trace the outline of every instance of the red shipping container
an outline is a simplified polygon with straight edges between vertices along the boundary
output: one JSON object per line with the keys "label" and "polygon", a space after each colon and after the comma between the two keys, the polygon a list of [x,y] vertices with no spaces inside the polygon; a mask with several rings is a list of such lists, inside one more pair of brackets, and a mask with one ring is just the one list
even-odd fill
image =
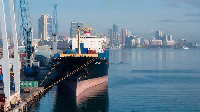
{"label": "red shipping container", "polygon": [[0,102],[5,102],[5,95],[4,94],[0,94]]}
{"label": "red shipping container", "polygon": [[22,54],[20,54],[20,59],[22,57],[26,57],[26,54],[24,53]]}
{"label": "red shipping container", "polygon": [[88,54],[96,54],[96,50],[88,50]]}

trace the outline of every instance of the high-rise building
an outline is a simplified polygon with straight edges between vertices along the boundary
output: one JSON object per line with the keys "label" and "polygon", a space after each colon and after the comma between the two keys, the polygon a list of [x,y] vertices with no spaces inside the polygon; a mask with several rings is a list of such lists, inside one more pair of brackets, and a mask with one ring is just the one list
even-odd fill
{"label": "high-rise building", "polygon": [[165,34],[162,40],[165,41],[172,41],[172,35],[168,34],[166,36]]}
{"label": "high-rise building", "polygon": [[118,26],[114,24],[113,25],[113,43],[111,44],[115,44],[119,43],[118,36]]}
{"label": "high-rise building", "polygon": [[52,16],[46,15],[48,14],[45,14],[41,15],[41,16],[38,20],[38,38],[40,39],[41,37],[42,41],[47,40],[51,40],[52,38],[52,32],[53,34],[52,27]]}
{"label": "high-rise building", "polygon": [[121,43],[121,36],[122,35],[118,34],[117,35],[116,45],[122,44]]}
{"label": "high-rise building", "polygon": [[172,35],[168,34],[166,35],[164,35],[162,42],[163,40],[163,45],[174,45],[174,41],[172,39]]}
{"label": "high-rise building", "polygon": [[122,43],[122,44],[124,47],[126,40],[127,31],[124,27],[121,31],[122,31],[121,34],[122,39],[121,37]]}
{"label": "high-rise building", "polygon": [[162,44],[162,40],[158,40],[154,38],[153,39],[149,41],[150,45],[155,46],[161,46]]}
{"label": "high-rise building", "polygon": [[163,30],[158,30],[156,31],[155,32],[155,39],[160,40],[162,40],[162,34],[163,36],[162,31]]}
{"label": "high-rise building", "polygon": [[128,31],[127,29],[127,37],[133,36],[132,35],[131,31]]}
{"label": "high-rise building", "polygon": [[78,26],[80,26],[80,28],[84,28],[84,23],[82,22],[71,22],[70,35],[71,38],[73,38],[77,36],[78,34]]}
{"label": "high-rise building", "polygon": [[113,37],[112,33],[113,35],[112,29],[108,29],[108,38],[110,39],[110,43],[108,44],[112,45],[113,43]]}

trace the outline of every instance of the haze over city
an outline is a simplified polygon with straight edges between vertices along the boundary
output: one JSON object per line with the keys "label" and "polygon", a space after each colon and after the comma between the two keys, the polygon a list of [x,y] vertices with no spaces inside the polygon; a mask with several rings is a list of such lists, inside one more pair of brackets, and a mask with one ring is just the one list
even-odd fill
{"label": "haze over city", "polygon": [[[174,39],[177,40],[181,38],[184,38],[190,41],[195,40],[199,40],[200,18],[200,0],[133,0],[100,0],[96,1],[90,0],[85,1],[79,0],[75,2],[62,0],[57,1],[57,0],[48,1],[44,0],[34,0],[29,2],[30,11],[34,30],[34,37],[37,37],[38,27],[38,18],[43,14],[53,15],[53,3],[58,3],[58,34],[64,36],[69,36],[70,25],[72,21],[81,21],[90,26],[94,29],[94,32],[100,32],[107,35],[108,28],[112,28],[113,23],[119,25],[119,29],[124,28],[131,31],[135,35],[140,35],[148,39],[155,37],[155,31],[159,29],[166,33],[172,34]],[[16,9],[16,18],[17,24],[21,25],[21,19],[18,20],[18,10],[20,12],[18,6]],[[9,33],[10,29],[9,19],[7,19],[7,27]],[[9,18],[9,10],[10,9],[6,8],[6,17]],[[8,1],[5,1],[5,7],[9,6],[8,5]],[[20,5],[17,1],[16,6]],[[8,36],[12,36],[9,34],[8,32]]]}
{"label": "haze over city", "polygon": [[194,112],[200,110],[200,68],[200,0],[73,0],[0,0],[0,104],[0,112],[6,112],[10,111],[17,112],[47,112],[98,112],[153,112],[157,111],[162,112],[170,111],[175,112]]}

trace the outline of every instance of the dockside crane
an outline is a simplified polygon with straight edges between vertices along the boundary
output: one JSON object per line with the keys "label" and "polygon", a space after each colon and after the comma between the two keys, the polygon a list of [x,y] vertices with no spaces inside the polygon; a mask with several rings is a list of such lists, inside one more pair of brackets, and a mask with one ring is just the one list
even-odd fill
{"label": "dockside crane", "polygon": [[34,47],[32,46],[33,38],[33,30],[32,25],[30,20],[31,18],[30,19],[30,14],[28,14],[28,10],[29,10],[27,5],[27,1],[25,0],[20,0],[21,17],[22,21],[22,27],[23,37],[25,49],[26,57],[26,68],[24,69],[24,73],[28,76],[30,76],[34,74],[34,69],[32,68],[33,58]]}
{"label": "dockside crane", "polygon": [[53,54],[57,54],[57,30],[58,26],[57,21],[57,4],[52,5],[54,6],[53,15],[53,35],[52,33],[53,39]]}

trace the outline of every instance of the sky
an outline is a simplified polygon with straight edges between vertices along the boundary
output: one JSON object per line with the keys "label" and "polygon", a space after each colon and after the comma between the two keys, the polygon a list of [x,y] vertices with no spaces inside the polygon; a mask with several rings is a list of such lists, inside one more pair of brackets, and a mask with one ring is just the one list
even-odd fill
{"label": "sky", "polygon": [[[107,35],[108,28],[112,28],[113,23],[114,24],[118,25],[120,34],[123,27],[124,28],[131,31],[133,35],[139,35],[145,38],[150,39],[154,37],[156,30],[162,30],[164,34],[169,34],[173,35],[173,39],[177,40],[184,37],[187,41],[200,40],[200,0],[70,0],[28,0],[30,9],[31,17],[32,22],[34,31],[34,37],[37,37],[38,23],[38,18],[43,14],[53,15],[53,4],[56,3],[58,4],[57,11],[58,15],[58,35],[69,36],[71,21],[81,21],[85,23],[85,25],[92,27],[94,32],[99,32]],[[5,10],[7,19],[7,24],[8,36],[12,35],[10,34],[11,30],[9,22],[9,11],[8,0],[5,0]],[[16,14],[16,18],[17,26],[21,26],[21,18],[18,19],[18,11],[20,15],[19,4],[18,0],[16,0]]]}

